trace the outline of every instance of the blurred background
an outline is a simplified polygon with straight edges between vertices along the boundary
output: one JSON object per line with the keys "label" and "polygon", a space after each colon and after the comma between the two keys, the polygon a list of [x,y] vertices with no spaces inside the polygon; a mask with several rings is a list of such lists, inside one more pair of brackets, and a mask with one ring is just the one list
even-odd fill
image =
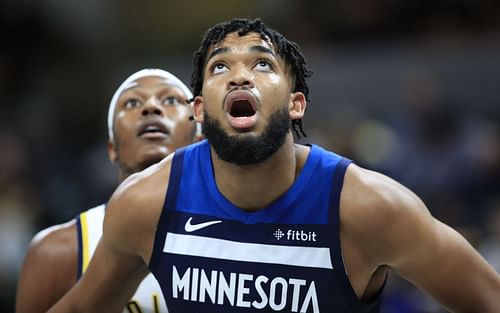
{"label": "blurred background", "polygon": [[[117,184],[117,171],[107,159],[105,118],[110,97],[123,79],[136,70],[146,67],[159,67],[169,70],[188,83],[191,73],[191,58],[206,29],[216,23],[235,17],[258,17],[301,46],[315,74],[310,80],[311,100],[304,123],[308,137],[301,142],[317,143],[353,159],[359,164],[388,174],[415,191],[429,207],[433,215],[456,228],[500,271],[500,4],[497,0],[370,0],[193,1],[67,0],[1,0],[0,8],[0,312],[13,312],[17,277],[28,244],[34,234],[47,226],[69,220],[81,211],[106,201]],[[385,292],[383,312],[437,313],[443,311],[428,297],[404,281],[391,276]]]}

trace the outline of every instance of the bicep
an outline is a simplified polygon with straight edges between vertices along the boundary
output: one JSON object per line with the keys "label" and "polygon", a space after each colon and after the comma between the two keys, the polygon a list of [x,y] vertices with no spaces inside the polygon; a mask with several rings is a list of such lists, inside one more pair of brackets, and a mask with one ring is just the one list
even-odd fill
{"label": "bicep", "polygon": [[34,252],[28,251],[22,267],[18,282],[16,298],[16,312],[43,312],[59,299],[69,288],[59,283],[57,278],[56,273],[42,265],[52,263],[46,262],[45,258],[36,256]]}
{"label": "bicep", "polygon": [[147,268],[141,258],[135,255],[125,254],[118,250],[107,242],[106,238],[102,238],[98,245],[86,271],[77,285],[77,289],[79,289],[78,301],[82,304],[82,308],[84,312],[104,311],[108,312],[121,311],[133,294],[140,282],[147,273]]}
{"label": "bicep", "polygon": [[345,233],[349,234],[350,241],[355,242],[371,273],[380,266],[388,266],[432,296],[441,303],[458,312],[495,312],[500,306],[500,277],[493,269],[458,232],[434,218],[419,197],[400,184],[381,174],[351,166],[345,181],[348,187],[343,194],[344,212],[342,216]]}
{"label": "bicep", "polygon": [[129,210],[132,205],[126,202],[111,199],[108,205],[105,216],[102,235],[86,271],[78,283],[79,295],[77,300],[82,304],[84,312],[107,311],[105,312],[122,311],[134,293],[137,287],[149,271],[140,253],[140,244],[135,245],[132,238],[139,235],[142,231],[133,214]]}
{"label": "bicep", "polygon": [[92,257],[85,273],[71,290],[48,311],[52,313],[59,312],[121,312],[146,274],[148,270],[141,257],[125,251],[122,247],[127,245],[127,240],[120,240],[120,229],[107,227],[105,222],[104,231]]}
{"label": "bicep", "polygon": [[102,236],[86,271],[77,286],[78,298],[74,298],[85,312],[120,312],[131,298],[139,284],[149,271],[142,252],[143,242],[148,233],[144,229],[142,221],[144,217],[141,210],[137,209],[138,205],[134,191],[130,191],[125,195],[113,196],[108,203],[104,220]]}
{"label": "bicep", "polygon": [[[153,214],[162,205],[158,205],[158,198],[151,192],[144,192],[144,190],[153,190],[152,185],[141,183],[141,176],[137,174],[130,177],[118,187],[108,203],[104,220],[103,233],[85,273],[75,287],[71,289],[65,297],[52,308],[50,312],[121,312],[142,280],[148,274],[147,259],[150,254],[157,218]],[[159,185],[154,181],[154,186]]]}
{"label": "bicep", "polygon": [[403,276],[427,292],[448,308],[459,311],[468,310],[478,310],[482,312],[489,312],[486,305],[500,305],[499,277],[491,267],[458,232],[440,221],[433,219],[432,223],[423,229],[430,233],[416,240],[414,250],[409,244],[407,254],[413,257],[413,260],[406,260],[396,265],[396,270]]}
{"label": "bicep", "polygon": [[35,237],[28,249],[22,266],[18,281],[16,300],[16,312],[44,312],[67,292],[76,281],[77,274],[76,272],[77,256],[76,233],[73,233],[74,229],[71,225],[69,229],[61,229],[49,234],[42,239]]}
{"label": "bicep", "polygon": [[483,305],[492,304],[499,301],[498,276],[491,267],[459,233],[445,224],[432,217],[423,203],[412,193],[403,189],[402,200],[396,203],[401,207],[395,209],[393,215],[394,226],[386,232],[384,237],[387,247],[384,251],[387,264],[404,277],[428,293],[441,303],[451,309],[459,311],[476,310]]}

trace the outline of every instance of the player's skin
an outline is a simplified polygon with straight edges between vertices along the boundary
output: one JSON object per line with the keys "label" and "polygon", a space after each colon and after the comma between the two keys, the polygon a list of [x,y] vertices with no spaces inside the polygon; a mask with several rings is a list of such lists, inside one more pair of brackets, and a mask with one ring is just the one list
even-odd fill
{"label": "player's skin", "polygon": [[[157,76],[146,76],[132,81],[129,87],[124,90],[118,99],[114,115],[114,138],[107,143],[109,159],[118,166],[120,182],[131,174],[159,161],[178,148],[192,143],[195,124],[189,120],[192,110],[187,101],[187,95],[171,80]],[[16,300],[16,312],[21,313],[45,312],[65,294],[77,282],[78,247],[76,223],[74,219],[69,222],[47,228],[36,235],[29,246],[19,279]]]}
{"label": "player's skin", "polygon": [[[356,295],[362,299],[371,299],[382,286],[387,270],[392,270],[428,293],[453,312],[470,312],[493,313],[500,307],[500,277],[463,237],[449,227],[432,217],[423,202],[412,192],[388,177],[353,164],[348,167],[341,195],[340,210],[341,243],[346,269]],[[49,312],[118,312],[148,270],[155,232],[168,184],[172,155],[156,165],[127,179],[117,190],[110,201],[104,228],[104,235],[86,273],[76,286]],[[203,123],[205,111],[220,122],[222,127],[231,136],[259,135],[265,127],[271,114],[286,104],[290,119],[303,118],[306,107],[304,93],[291,91],[292,81],[288,67],[276,53],[272,44],[253,32],[241,37],[231,32],[224,40],[209,49],[201,96],[196,97],[194,103],[194,116],[196,121]],[[212,148],[211,154],[216,183],[221,193],[230,201],[244,210],[255,211],[267,206],[287,191],[301,171],[309,154],[309,147],[295,144],[290,132],[282,147],[264,162],[253,165],[238,166],[221,160]],[[224,98],[233,88],[250,89],[257,103],[255,116],[237,121],[229,116]]]}

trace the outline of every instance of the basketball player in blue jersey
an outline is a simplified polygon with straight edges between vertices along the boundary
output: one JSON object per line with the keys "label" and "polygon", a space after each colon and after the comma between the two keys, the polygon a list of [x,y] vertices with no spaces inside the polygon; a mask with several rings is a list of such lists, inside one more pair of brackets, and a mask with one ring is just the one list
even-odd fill
{"label": "basketball player in blue jersey", "polygon": [[[108,149],[110,161],[118,165],[120,182],[131,174],[157,162],[178,148],[192,143],[195,132],[195,123],[189,121],[192,111],[187,101],[193,97],[190,90],[175,76],[168,72],[157,69],[144,69],[133,74],[124,81],[115,92],[109,105],[108,120]],[[16,311],[29,313],[44,312],[72,287],[85,271],[101,236],[105,208],[104,204],[79,214],[77,219],[64,224],[51,227],[39,233],[34,239],[26,256],[18,285]],[[122,306],[123,312],[137,313],[142,312],[158,313],[167,311],[160,287],[152,275],[147,275],[128,303]]]}
{"label": "basketball player in blue jersey", "polygon": [[194,119],[202,124],[207,140],[177,151],[157,164],[127,179],[116,191],[110,201],[104,224],[104,233],[86,273],[79,282],[50,312],[118,312],[129,299],[139,282],[151,271],[161,286],[169,312],[326,312],[330,313],[377,312],[388,271],[394,271],[424,290],[453,312],[494,313],[500,309],[500,277],[460,234],[433,217],[420,199],[409,190],[384,175],[365,169],[334,153],[315,145],[307,146],[294,144],[291,130],[301,131],[308,95],[306,79],[311,74],[297,45],[257,20],[236,19],[218,25],[208,30],[195,57],[192,85],[194,92]]}

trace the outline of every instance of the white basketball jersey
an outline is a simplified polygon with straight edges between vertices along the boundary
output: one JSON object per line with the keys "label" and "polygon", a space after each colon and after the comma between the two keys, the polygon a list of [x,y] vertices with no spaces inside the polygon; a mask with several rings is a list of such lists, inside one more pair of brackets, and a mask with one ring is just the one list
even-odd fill
{"label": "white basketball jersey", "polygon": [[[103,224],[105,211],[105,205],[103,204],[80,214],[77,219],[79,248],[79,278],[86,270],[90,260],[102,235]],[[141,283],[132,298],[123,312],[126,313],[167,313],[168,311],[159,284],[150,272]]]}

